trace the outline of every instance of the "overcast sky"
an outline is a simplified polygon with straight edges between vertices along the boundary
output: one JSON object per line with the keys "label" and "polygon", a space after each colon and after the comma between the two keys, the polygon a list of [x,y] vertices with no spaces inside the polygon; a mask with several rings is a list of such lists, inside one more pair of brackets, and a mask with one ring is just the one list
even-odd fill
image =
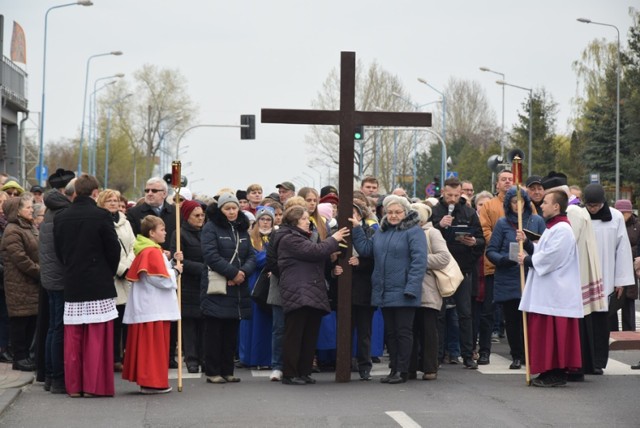
{"label": "overcast sky", "polygon": [[[122,49],[124,56],[95,58],[91,62],[90,86],[96,78],[123,72],[130,78],[146,62],[164,68],[178,68],[187,81],[189,93],[201,112],[194,123],[238,124],[240,113],[255,114],[259,123],[260,108],[309,108],[330,71],[339,66],[340,51],[355,51],[358,59],[368,64],[375,60],[380,66],[399,77],[415,102],[422,104],[439,99],[436,93],[417,81],[418,76],[426,79],[436,88],[443,89],[450,77],[480,81],[500,124],[502,92],[495,75],[478,71],[481,65],[506,74],[506,81],[524,87],[545,88],[559,105],[558,131],[566,133],[572,98],[576,96],[576,78],[571,66],[590,41],[600,37],[615,42],[616,33],[613,28],[578,23],[575,18],[584,17],[619,27],[624,48],[631,21],[627,11],[634,2],[625,0],[486,0],[436,1],[326,0],[321,2],[300,0],[223,1],[199,0],[165,1],[139,0],[95,0],[92,7],[72,6],[51,11],[48,23],[45,142],[78,136],[82,117],[82,102],[87,58],[92,55]],[[269,194],[281,180],[295,180],[297,185],[326,185],[326,167],[322,167],[322,184],[319,173],[307,167],[308,150],[303,138],[309,131],[306,126],[258,124],[256,141],[240,141],[238,129],[196,128],[180,144],[189,148],[182,161],[193,191],[211,193],[222,187],[246,188],[249,183],[260,182]],[[26,32],[29,109],[37,113],[41,108],[44,14],[49,7],[66,3],[41,0],[0,0],[0,13],[5,16],[5,55],[9,56],[12,22],[17,21]],[[518,109],[529,93],[515,88],[506,88],[505,119],[507,129],[515,122]]]}

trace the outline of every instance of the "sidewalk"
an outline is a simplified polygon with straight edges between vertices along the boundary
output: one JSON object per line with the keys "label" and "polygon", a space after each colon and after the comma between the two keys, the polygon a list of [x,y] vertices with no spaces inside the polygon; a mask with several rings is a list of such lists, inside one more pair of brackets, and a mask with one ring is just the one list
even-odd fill
{"label": "sidewalk", "polygon": [[32,383],[35,378],[35,374],[32,372],[25,372],[14,370],[13,371],[11,363],[0,363],[0,415],[9,407],[22,391],[22,387]]}

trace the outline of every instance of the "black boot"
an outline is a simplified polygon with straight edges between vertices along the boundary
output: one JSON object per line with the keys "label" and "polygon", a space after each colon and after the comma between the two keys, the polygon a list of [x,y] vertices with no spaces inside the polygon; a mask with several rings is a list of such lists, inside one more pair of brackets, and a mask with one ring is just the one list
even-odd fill
{"label": "black boot", "polygon": [[408,375],[407,373],[403,373],[395,372],[393,376],[389,378],[389,379],[387,383],[391,384],[395,384],[404,383],[407,381]]}
{"label": "black boot", "polygon": [[391,370],[389,374],[385,377],[380,379],[380,382],[383,383],[389,383],[389,380],[397,374],[397,372],[393,370]]}
{"label": "black boot", "polygon": [[59,378],[61,379],[52,379],[51,388],[50,392],[53,394],[66,394],[66,390],[64,378]]}

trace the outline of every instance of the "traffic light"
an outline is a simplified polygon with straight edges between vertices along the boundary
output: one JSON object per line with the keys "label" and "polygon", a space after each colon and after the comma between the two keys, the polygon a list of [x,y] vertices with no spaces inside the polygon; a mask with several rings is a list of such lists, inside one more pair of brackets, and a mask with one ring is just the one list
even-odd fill
{"label": "traffic light", "polygon": [[255,140],[255,115],[241,115],[241,125],[249,125],[247,126],[241,126],[241,140]]}
{"label": "traffic light", "polygon": [[440,183],[440,178],[437,176],[435,176],[434,179],[433,184],[434,182],[435,197],[439,197],[440,195],[441,190]]}
{"label": "traffic light", "polygon": [[354,133],[354,140],[363,140],[364,138],[364,126],[362,125],[356,125]]}

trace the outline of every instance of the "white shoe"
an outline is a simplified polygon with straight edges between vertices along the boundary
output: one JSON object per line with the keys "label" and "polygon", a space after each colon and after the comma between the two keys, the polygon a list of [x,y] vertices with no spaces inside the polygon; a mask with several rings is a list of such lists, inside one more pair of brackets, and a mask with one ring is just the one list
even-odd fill
{"label": "white shoe", "polygon": [[158,394],[163,394],[168,393],[172,391],[172,387],[169,387],[165,389],[158,389],[154,388],[140,387],[140,393],[143,394],[147,395]]}
{"label": "white shoe", "polygon": [[280,370],[274,369],[276,370],[273,370],[270,376],[270,380],[273,381],[281,381],[282,379],[283,374],[281,370]]}

